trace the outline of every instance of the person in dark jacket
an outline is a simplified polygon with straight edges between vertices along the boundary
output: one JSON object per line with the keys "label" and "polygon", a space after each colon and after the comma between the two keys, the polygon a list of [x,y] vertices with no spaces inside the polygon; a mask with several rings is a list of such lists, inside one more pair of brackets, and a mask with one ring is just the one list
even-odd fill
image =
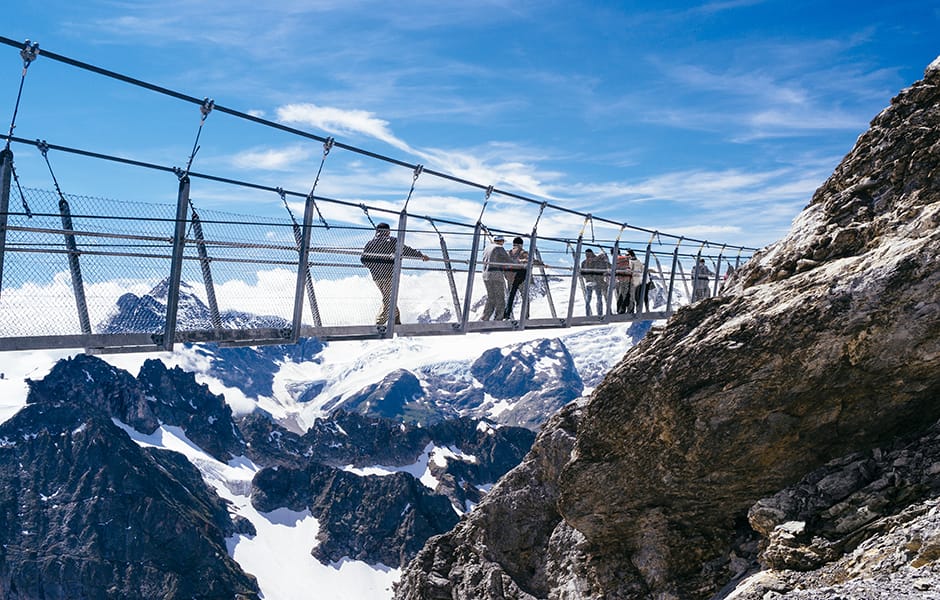
{"label": "person in dark jacket", "polygon": [[[388,321],[391,298],[394,258],[398,239],[390,235],[390,225],[383,222],[376,225],[374,238],[366,243],[362,251],[360,262],[367,267],[382,296],[382,308],[376,318],[376,325],[385,325]],[[428,256],[404,244],[401,253],[402,257],[420,258],[424,261],[430,260]],[[395,324],[401,324],[400,312],[396,306],[395,313]]]}
{"label": "person in dark jacket", "polygon": [[[523,247],[524,240],[520,237],[515,237],[513,241],[513,247],[508,253],[513,263],[506,272],[506,279],[509,286],[509,293],[507,302],[503,317],[505,319],[511,319],[514,301],[517,293],[526,281],[528,258],[528,254]],[[524,288],[522,294],[525,294]]]}
{"label": "person in dark jacket", "polygon": [[617,305],[617,314],[625,314],[629,309],[632,313],[633,302],[632,297],[632,270],[630,256],[625,254],[618,254],[616,258],[616,283]]}

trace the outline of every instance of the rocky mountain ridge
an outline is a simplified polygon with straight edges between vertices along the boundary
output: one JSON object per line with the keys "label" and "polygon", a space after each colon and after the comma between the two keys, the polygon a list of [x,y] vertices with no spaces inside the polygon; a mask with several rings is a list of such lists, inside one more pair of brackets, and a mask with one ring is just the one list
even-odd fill
{"label": "rocky mountain ridge", "polygon": [[[0,548],[0,596],[5,598],[146,597],[188,598],[195,597],[257,598],[258,585],[230,556],[226,543],[238,536],[255,536],[254,528],[207,484],[206,476],[181,454],[135,444],[127,432],[147,436],[168,428],[180,431],[218,463],[251,461],[259,468],[248,492],[257,511],[268,512],[284,507],[313,514],[321,525],[316,539],[308,541],[317,558],[328,564],[346,557],[396,566],[411,558],[428,537],[453,527],[460,513],[480,500],[483,490],[521,459],[535,436],[527,429],[494,426],[467,418],[422,428],[342,411],[318,421],[303,436],[281,428],[261,413],[235,419],[223,398],[197,383],[193,374],[148,359],[136,377],[95,357],[80,355],[60,362],[41,380],[31,381],[27,406],[0,427]],[[403,471],[372,474],[356,471],[376,466]],[[420,480],[406,470],[416,464],[424,473]]]}
{"label": "rocky mountain ridge", "polygon": [[[629,599],[831,597],[828,584],[855,585],[864,598],[915,597],[940,586],[935,576],[940,532],[924,517],[906,538],[899,524],[933,514],[939,469],[931,462],[913,479],[900,479],[876,459],[879,449],[916,436],[940,418],[940,271],[935,267],[940,243],[940,61],[933,62],[923,79],[894,98],[814,197],[785,239],[768,247],[735,273],[722,296],[680,309],[666,326],[647,335],[611,372],[586,403],[565,408],[542,429],[529,455],[452,532],[433,538],[406,570],[395,593],[399,600],[440,597],[486,599],[520,598]],[[810,480],[831,506],[818,523],[806,515],[819,514],[798,502],[762,501],[832,461],[852,467],[857,474]],[[911,596],[891,596],[878,590],[878,578],[905,569],[924,574]],[[908,550],[890,560],[863,562],[846,554],[864,547],[876,548],[894,532]],[[814,571],[804,577],[778,575],[780,567]],[[866,483],[875,487],[869,495],[851,496]],[[777,582],[760,588],[759,576]],[[859,452],[875,461],[858,463]],[[806,542],[822,532],[822,542]]]}

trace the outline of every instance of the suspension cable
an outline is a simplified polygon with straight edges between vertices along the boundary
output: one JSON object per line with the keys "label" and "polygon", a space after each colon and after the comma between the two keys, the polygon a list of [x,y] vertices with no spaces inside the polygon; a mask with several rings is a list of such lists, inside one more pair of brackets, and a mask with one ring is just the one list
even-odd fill
{"label": "suspension cable", "polygon": [[374,229],[376,228],[376,224],[371,217],[368,211],[368,207],[363,203],[360,203],[359,206],[364,213],[366,217],[369,221],[373,228]]}
{"label": "suspension cable", "polygon": [[592,224],[592,242],[594,241],[593,230],[593,226],[592,217],[589,212],[585,217],[580,231],[579,232],[578,237],[579,239],[583,238],[584,233],[587,226],[590,221]]}
{"label": "suspension cable", "polygon": [[[502,190],[493,190],[492,186],[486,187],[481,184],[445,173],[429,169],[340,142],[334,142],[335,146],[358,154],[404,167],[408,167],[416,170],[420,167],[422,171],[443,179],[469,186],[490,191],[496,191],[508,197],[535,204],[543,204],[547,207],[570,214],[584,216],[583,212],[538,200],[519,194]],[[42,56],[76,67],[185,101],[201,105],[204,101],[181,93],[98,67],[45,50]],[[214,109],[236,117],[299,136],[324,142],[328,139],[314,134],[216,104]],[[19,48],[20,43],[0,35],[0,43]],[[599,217],[593,217],[599,221],[618,226],[619,222]],[[630,226],[635,230],[648,233],[653,231],[639,226]],[[754,252],[757,248],[745,248]]]}
{"label": "suspension cable", "polygon": [[198,142],[205,122],[208,116],[211,112],[214,106],[214,101],[207,97],[204,98],[200,107],[201,118],[195,139],[193,147],[184,172],[180,176],[179,174],[180,179],[188,175],[195,156],[199,149]]}
{"label": "suspension cable", "polygon": [[535,231],[536,230],[545,209],[548,203],[546,202],[542,202],[540,209],[535,222],[533,226],[533,231]]}
{"label": "suspension cable", "polygon": [[478,217],[477,222],[482,222],[483,215],[487,206],[489,200],[494,190],[494,186],[492,184],[486,188],[485,192],[484,201],[480,213]]}
{"label": "suspension cable", "polygon": [[415,188],[418,179],[424,169],[423,165],[419,164],[414,167],[413,173],[413,177],[411,187],[406,198],[402,211],[403,212],[407,211],[408,202],[409,203]]}
{"label": "suspension cable", "polygon": [[26,75],[28,68],[40,53],[39,44],[35,42],[31,44],[29,39],[26,39],[20,51],[20,55],[23,60],[23,67],[14,109],[8,134],[5,149],[9,151],[11,139],[15,128],[15,123],[20,103]]}
{"label": "suspension cable", "polygon": [[37,146],[44,159],[54,184],[57,193],[61,202],[67,202],[56,178],[47,155],[50,146],[43,140],[37,140]]}
{"label": "suspension cable", "polygon": [[[30,140],[14,136],[10,140],[14,142],[38,147],[42,142],[48,149],[75,154],[91,158],[105,160],[133,166],[174,173],[178,176],[183,172],[177,167],[171,167],[64,146],[49,143],[45,141]],[[267,192],[277,192],[279,188],[241,180],[223,177],[196,172],[190,172],[188,176]],[[357,203],[321,196],[315,196],[318,200],[362,210],[374,227],[375,223],[368,212],[370,208],[363,203]],[[691,242],[700,242],[704,246],[707,242],[686,237],[661,234],[670,237],[677,237],[677,247],[684,241]],[[466,227],[467,223],[445,218],[437,218],[437,222]],[[306,197],[307,193],[285,190],[285,195],[290,195],[302,198]],[[755,249],[743,246],[729,245],[728,248],[737,248],[741,254],[746,250],[754,251]],[[617,236],[618,242],[625,228],[638,229],[623,223]],[[24,209],[28,209],[24,194],[20,193],[24,204]],[[382,211],[387,213],[386,209],[370,207]],[[488,230],[484,225],[484,230],[490,235]],[[8,137],[0,133],[0,137]],[[557,241],[565,241],[560,237]]]}
{"label": "suspension cable", "polygon": [[[334,144],[334,138],[330,137],[323,143],[323,150],[320,164],[311,189],[307,197],[312,203],[322,224],[329,230],[330,226],[323,216],[318,205],[317,205],[314,193],[324,166],[325,161],[331,150]],[[290,211],[285,199],[285,207]],[[290,218],[294,219],[292,213]]]}
{"label": "suspension cable", "polygon": [[27,217],[31,219],[33,215],[28,204],[23,191],[14,165],[11,162],[11,172],[18,191],[21,199],[22,206]]}

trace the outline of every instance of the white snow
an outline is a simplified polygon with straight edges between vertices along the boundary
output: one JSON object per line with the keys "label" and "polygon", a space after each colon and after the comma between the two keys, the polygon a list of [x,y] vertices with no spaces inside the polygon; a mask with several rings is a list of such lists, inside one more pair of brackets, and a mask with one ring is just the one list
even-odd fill
{"label": "white snow", "polygon": [[432,491],[436,490],[439,482],[432,474],[429,465],[434,454],[443,451],[432,443],[428,443],[416,462],[409,465],[395,466],[376,465],[364,467],[345,466],[343,470],[362,476],[386,476],[398,472],[409,473]]}
{"label": "white snow", "polygon": [[391,598],[391,585],[400,577],[400,570],[380,565],[369,565],[360,561],[344,560],[332,565],[322,565],[310,553],[317,543],[318,522],[308,513],[280,509],[267,513],[258,512],[250,503],[250,481],[259,468],[244,457],[233,459],[228,464],[220,462],[203,451],[177,427],[160,426],[153,434],[145,435],[118,421],[113,421],[141,446],[161,447],[182,453],[200,470],[204,478],[222,498],[232,502],[231,511],[249,520],[255,526],[256,536],[237,535],[227,540],[228,551],[245,571],[256,576],[264,600],[289,600],[294,598],[309,597],[311,590],[316,590],[317,598],[336,600]]}

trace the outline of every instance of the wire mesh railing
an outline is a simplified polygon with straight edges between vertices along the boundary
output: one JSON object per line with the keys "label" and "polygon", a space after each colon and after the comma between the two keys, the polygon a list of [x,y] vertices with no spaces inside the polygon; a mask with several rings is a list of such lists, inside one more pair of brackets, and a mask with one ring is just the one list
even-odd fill
{"label": "wire mesh railing", "polygon": [[[398,239],[403,249],[396,264],[394,251],[385,255],[389,283],[398,282],[398,294],[394,299],[363,262],[367,245],[378,234],[371,224],[336,226],[312,225],[306,264],[309,276],[303,277],[295,226],[289,218],[275,219],[190,208],[182,228],[185,233],[176,298],[178,309],[174,331],[166,331],[176,226],[174,205],[65,195],[64,204],[53,191],[24,188],[31,213],[6,208],[0,302],[0,350],[76,346],[98,351],[157,350],[175,342],[210,341],[232,344],[285,343],[294,333],[298,280],[302,281],[300,330],[296,334],[331,339],[385,337],[393,334],[432,335],[507,329],[552,328],[665,317],[694,298],[696,262],[708,260],[706,296],[721,291],[720,261],[733,268],[735,263],[716,254],[691,253],[691,247],[644,244],[638,240],[583,240],[488,230],[480,226],[438,223],[404,214],[387,235]],[[486,249],[495,245],[494,238],[518,241],[534,260],[491,261],[489,268],[500,272],[503,299],[498,314],[482,319],[490,289],[482,282]],[[522,273],[521,285],[507,309],[506,299],[517,273]],[[588,252],[604,260],[601,268],[587,264]],[[68,227],[63,222],[63,204],[68,206]]]}

